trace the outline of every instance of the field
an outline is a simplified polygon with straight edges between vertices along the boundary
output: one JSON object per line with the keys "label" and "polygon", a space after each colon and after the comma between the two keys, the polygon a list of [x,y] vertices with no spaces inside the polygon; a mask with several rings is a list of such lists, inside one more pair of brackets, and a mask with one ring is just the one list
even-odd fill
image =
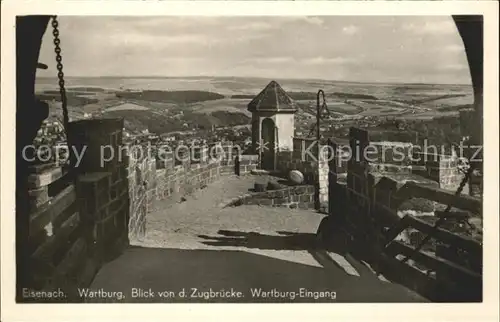
{"label": "field", "polygon": [[[132,131],[148,128],[152,131],[160,133],[185,129],[205,129],[214,126],[232,126],[249,124],[251,115],[246,108],[251,99],[256,95],[269,83],[270,79],[250,78],[216,78],[212,77],[162,78],[116,78],[112,77],[92,78],[70,78],[66,79],[70,117],[80,118],[87,114],[125,118],[127,127]],[[299,123],[313,123],[316,112],[316,94],[319,89],[324,90],[329,111],[332,118],[337,121],[370,117],[394,117],[411,120],[424,120],[442,116],[450,116],[457,115],[459,109],[471,105],[473,100],[471,85],[399,84],[381,84],[355,83],[315,80],[276,80],[296,102],[299,108],[297,119]],[[41,99],[48,101],[52,105],[51,118],[60,116],[60,101],[56,78],[39,78],[36,84],[37,93]]]}

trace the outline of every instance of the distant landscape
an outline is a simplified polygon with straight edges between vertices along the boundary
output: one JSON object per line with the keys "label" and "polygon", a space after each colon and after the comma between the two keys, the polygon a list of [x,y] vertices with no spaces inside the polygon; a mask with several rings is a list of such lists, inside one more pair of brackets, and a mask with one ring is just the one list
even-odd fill
{"label": "distant landscape", "polygon": [[[251,115],[246,109],[248,104],[272,79],[248,78],[189,77],[185,78],[120,78],[116,77],[88,78],[74,78],[70,77],[66,79],[70,117],[75,119],[92,116],[111,117],[124,117],[127,131],[136,132],[146,129],[159,134],[188,129],[208,130],[213,127],[246,125],[250,124]],[[306,130],[314,120],[316,104],[316,94],[319,89],[324,90],[330,114],[328,123],[335,124],[349,123],[358,119],[371,118],[421,122],[443,117],[456,117],[460,109],[470,107],[473,101],[472,89],[471,85],[358,83],[314,80],[285,80],[275,79],[296,102],[298,107],[296,126],[298,131]],[[51,107],[50,118],[57,118],[61,115],[57,78],[37,78],[36,88],[39,98],[49,102]]]}

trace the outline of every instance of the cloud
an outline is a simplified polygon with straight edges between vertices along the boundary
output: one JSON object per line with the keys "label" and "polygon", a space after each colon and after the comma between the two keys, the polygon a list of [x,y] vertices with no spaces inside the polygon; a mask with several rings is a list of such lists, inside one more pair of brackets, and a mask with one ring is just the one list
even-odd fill
{"label": "cloud", "polygon": [[448,64],[444,65],[438,66],[438,69],[444,71],[462,71],[467,70],[469,69],[468,65],[460,64]]}
{"label": "cloud", "polygon": [[402,27],[403,30],[409,31],[413,33],[422,35],[425,34],[432,34],[436,35],[443,34],[456,34],[457,30],[455,25],[451,18],[449,20],[439,21],[428,21],[416,22],[405,24]]}
{"label": "cloud", "polygon": [[305,21],[309,23],[309,24],[318,25],[322,25],[324,24],[324,20],[318,17],[305,17]]}
{"label": "cloud", "polygon": [[164,56],[166,57],[162,57],[160,61],[170,63],[170,62],[177,63],[192,63],[205,62],[205,58],[201,57],[187,57],[169,56]]}
{"label": "cloud", "polygon": [[463,45],[459,45],[457,44],[455,45],[449,45],[442,48],[438,48],[438,50],[442,50],[446,52],[452,52],[456,53],[465,52],[465,49]]}
{"label": "cloud", "polygon": [[246,23],[229,27],[230,30],[256,30],[256,31],[273,29],[276,27],[272,25],[273,24],[262,22],[253,22],[249,23]]}
{"label": "cloud", "polygon": [[325,22],[323,18],[316,16],[289,16],[285,17],[279,17],[279,21],[288,22],[296,22],[303,23],[305,22],[311,25],[314,25],[319,26],[324,24]]}
{"label": "cloud", "polygon": [[328,58],[320,56],[319,57],[307,58],[302,60],[301,62],[305,64],[312,65],[331,64],[335,64],[340,65],[353,63],[359,61],[353,58],[337,57]]}
{"label": "cloud", "polygon": [[[321,78],[334,78],[342,80],[373,81],[400,81],[455,82],[467,83],[470,79],[462,41],[450,17],[419,16],[288,16],[189,17],[170,16],[144,17],[87,17],[69,16],[61,17],[61,36],[66,74],[71,76],[102,75],[180,75],[203,74],[210,75]],[[50,76],[56,75],[52,36],[49,31],[44,37],[40,60],[49,64],[49,70],[40,72]]]}
{"label": "cloud", "polygon": [[292,62],[295,60],[291,57],[267,57],[263,58],[258,58],[254,59],[255,62],[268,63],[278,63],[276,64],[283,63],[287,63]]}
{"label": "cloud", "polygon": [[342,32],[349,35],[352,35],[358,32],[359,30],[359,28],[355,26],[351,25],[347,26],[342,28]]}
{"label": "cloud", "polygon": [[133,32],[128,32],[126,38],[121,34],[107,34],[97,35],[96,38],[101,39],[107,44],[116,47],[121,48],[141,46],[144,51],[150,51],[149,47],[164,48],[170,45],[207,45],[219,43],[224,41],[223,39],[219,38],[210,37],[204,34],[188,34],[190,33],[173,35],[155,35]]}

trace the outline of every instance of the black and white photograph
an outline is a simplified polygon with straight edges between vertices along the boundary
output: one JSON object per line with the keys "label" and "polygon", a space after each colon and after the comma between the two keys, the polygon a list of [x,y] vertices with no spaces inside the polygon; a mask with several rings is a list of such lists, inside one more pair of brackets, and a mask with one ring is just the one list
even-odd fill
{"label": "black and white photograph", "polygon": [[15,219],[15,273],[15,289],[1,298],[10,297],[18,304],[243,303],[478,303],[484,302],[483,216],[487,216],[483,203],[489,149],[483,146],[483,134],[497,136],[484,128],[485,17],[481,14],[397,15],[388,11],[381,15],[337,15],[333,12],[315,15],[161,15],[109,15],[61,14],[16,15],[15,21],[15,137],[10,138],[15,151],[15,185],[2,187],[2,193],[15,193],[15,214],[1,213]]}

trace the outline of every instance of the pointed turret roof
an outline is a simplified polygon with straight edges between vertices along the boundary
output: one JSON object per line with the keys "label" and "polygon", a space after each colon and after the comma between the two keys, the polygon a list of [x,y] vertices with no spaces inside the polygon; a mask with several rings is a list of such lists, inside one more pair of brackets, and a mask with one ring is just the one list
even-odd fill
{"label": "pointed turret roof", "polygon": [[283,112],[287,112],[292,113],[297,111],[296,104],[276,81],[271,81],[248,105],[248,110],[251,112],[262,111]]}

